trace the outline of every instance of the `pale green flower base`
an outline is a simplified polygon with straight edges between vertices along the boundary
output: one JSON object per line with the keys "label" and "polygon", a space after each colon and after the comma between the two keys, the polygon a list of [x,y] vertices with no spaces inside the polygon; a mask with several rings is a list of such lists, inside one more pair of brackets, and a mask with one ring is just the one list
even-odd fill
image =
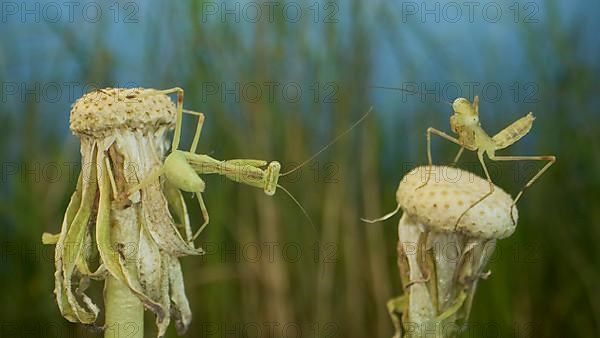
{"label": "pale green flower base", "polygon": [[[483,271],[494,249],[496,240],[477,238],[461,234],[430,231],[412,219],[405,213],[402,217],[399,224],[398,264],[404,289],[403,295],[388,301],[388,309],[396,330],[394,338],[433,337],[438,338],[457,337],[464,328],[468,320],[477,283],[480,278],[485,278],[488,274]],[[448,253],[455,249],[454,255]]]}
{"label": "pale green flower base", "polygon": [[130,290],[127,286],[111,276],[106,279],[105,286],[104,295],[106,311],[105,326],[105,338],[143,338],[144,334],[144,311],[142,303]]}

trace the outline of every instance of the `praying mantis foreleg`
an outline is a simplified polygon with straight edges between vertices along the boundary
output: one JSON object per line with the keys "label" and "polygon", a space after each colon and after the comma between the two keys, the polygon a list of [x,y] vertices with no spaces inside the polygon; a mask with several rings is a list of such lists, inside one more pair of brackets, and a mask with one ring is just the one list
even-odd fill
{"label": "praying mantis foreleg", "polygon": [[233,159],[229,160],[223,161],[229,164],[238,165],[242,166],[247,165],[255,167],[262,167],[267,166],[268,162],[264,160],[250,159]]}
{"label": "praying mantis foreleg", "polygon": [[453,163],[456,163],[462,154],[463,150],[467,147],[461,143],[458,139],[451,136],[442,131],[439,130],[432,127],[427,128],[427,149],[428,165],[427,176],[425,182],[420,186],[416,188],[419,189],[425,186],[429,181],[431,174],[432,167],[431,142],[431,134],[433,134],[441,137],[462,147],[461,148],[455,158]]}
{"label": "praying mantis foreleg", "polygon": [[452,167],[456,166],[456,165],[463,153],[466,147],[462,146],[461,147],[457,153],[457,154],[454,159],[451,165]]}

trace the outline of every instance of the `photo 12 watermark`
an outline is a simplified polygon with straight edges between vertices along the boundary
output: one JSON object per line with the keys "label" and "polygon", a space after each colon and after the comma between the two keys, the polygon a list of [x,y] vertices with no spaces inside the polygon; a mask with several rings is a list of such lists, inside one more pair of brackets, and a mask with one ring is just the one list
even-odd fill
{"label": "photo 12 watermark", "polygon": [[291,241],[280,242],[272,241],[230,242],[219,242],[207,241],[200,243],[206,254],[200,257],[201,261],[215,260],[221,263],[239,263],[248,264],[265,263],[269,264],[283,261],[288,264],[294,264],[304,260],[308,260],[315,264],[333,264],[337,262],[338,246],[336,242],[321,242],[303,243]]}
{"label": "photo 12 watermark", "polygon": [[[481,169],[481,163],[478,161],[460,161],[459,166],[465,170],[455,170],[455,168],[450,166],[433,166],[430,168],[424,163],[411,162],[402,162],[402,171],[411,173],[405,176],[402,180],[407,180],[411,177],[417,176],[419,181],[423,183],[428,181],[437,183],[442,182],[450,183],[454,184],[462,181],[471,183],[478,179],[479,175],[474,172]],[[518,162],[512,166],[507,166],[503,163],[498,161],[489,161],[485,163],[490,176],[496,179],[503,178],[519,187],[538,172],[541,164],[532,162]]]}
{"label": "photo 12 watermark", "polygon": [[111,337],[131,337],[138,333],[143,329],[139,323],[129,322],[115,323],[109,327],[105,336],[101,327],[90,325],[83,330],[74,330],[66,320],[54,321],[49,320],[41,322],[30,320],[17,322],[13,321],[3,321],[0,321],[0,338],[77,338],[84,338]]}
{"label": "photo 12 watermark", "polygon": [[[273,264],[281,262],[288,264],[295,264],[308,261],[316,265],[325,265],[338,263],[338,244],[334,242],[323,242],[269,241],[254,241],[246,242],[224,241],[198,241],[198,245],[203,248],[205,254],[198,257],[201,262],[213,261],[222,264],[232,263],[239,264]],[[11,241],[0,241],[0,263],[5,263],[17,260],[23,260],[39,264],[46,264],[52,267],[55,259],[54,252],[56,247],[39,242]],[[113,246],[115,255],[122,255],[121,258],[131,263],[136,263],[139,255],[139,242],[121,242]],[[63,257],[77,258],[80,253],[80,243],[63,242]],[[90,266],[101,266],[100,256],[90,258],[88,262]]]}
{"label": "photo 12 watermark", "polygon": [[77,1],[3,1],[0,5],[0,19],[1,23],[46,23],[50,24],[59,23],[87,23],[91,24],[100,22],[104,19],[114,23],[139,23],[139,15],[140,9],[138,3],[133,1],[122,2],[118,1],[87,1],[83,2]]}
{"label": "photo 12 watermark", "polygon": [[[541,261],[541,256],[543,243],[535,241],[517,242],[499,246],[491,242],[485,243],[481,249],[481,254],[482,260],[487,261],[489,267],[496,261],[508,261],[514,266],[520,265],[525,266],[531,266],[537,264]],[[447,263],[459,263],[465,258],[462,254],[462,243],[449,241],[441,243],[433,242],[431,246],[428,248],[436,252],[436,258],[440,264]],[[421,254],[419,245],[422,243],[406,241],[401,243],[403,253],[408,257],[417,257]]]}
{"label": "photo 12 watermark", "polygon": [[289,23],[297,23],[305,21],[316,23],[323,23],[330,24],[339,22],[339,5],[334,1],[313,1],[315,2],[279,1],[204,1],[201,7],[201,19],[202,23],[218,22],[221,23],[276,23],[280,22]]}
{"label": "photo 12 watermark", "polygon": [[401,18],[402,23],[418,22],[423,23],[475,23],[479,22],[486,23],[498,23],[502,21],[517,23],[535,24],[540,22],[540,8],[538,3],[530,1],[525,2],[507,1],[463,1],[459,2],[455,1],[403,1],[400,2]]}
{"label": "photo 12 watermark", "polygon": [[438,322],[425,323],[408,321],[402,323],[405,332],[403,333],[408,337],[446,337],[455,336],[456,332],[460,332],[460,337],[469,338],[508,338],[535,337],[535,333],[539,331],[541,323],[535,322],[524,322],[504,323],[489,321],[485,322],[473,321],[469,321],[460,325],[451,321],[441,324]]}
{"label": "photo 12 watermark", "polygon": [[511,101],[517,103],[539,103],[539,95],[540,87],[537,82],[528,81],[524,82],[516,81],[506,83],[502,83],[493,81],[488,82],[468,81],[461,82],[451,81],[446,82],[404,82],[390,86],[370,86],[375,90],[396,90],[400,96],[403,103],[416,100],[421,103],[432,102],[452,102],[455,98],[463,97],[471,99],[478,95],[481,102],[495,103],[507,98]]}
{"label": "photo 12 watermark", "polygon": [[[6,184],[12,181],[22,182],[47,183],[51,184],[60,183],[76,183],[82,168],[95,165],[94,163],[84,163],[73,161],[50,161],[46,162],[38,161],[29,162],[15,161],[5,161],[0,164],[0,183]],[[301,167],[298,162],[283,162],[282,167],[282,173],[291,172],[286,176],[286,183],[296,183],[309,182],[323,184],[332,184],[340,182],[341,165],[335,161],[321,161],[315,160]],[[539,164],[531,162],[520,162],[513,166],[508,167],[499,162],[491,162],[486,164],[490,175],[496,178],[508,177],[509,181],[520,185],[539,170]],[[420,170],[413,171],[412,175],[419,175],[423,183],[429,174],[431,182],[438,182],[443,181],[451,183],[455,183],[461,180],[463,173],[457,173],[446,167],[432,167],[430,172],[422,162],[402,162],[402,170],[407,172],[418,166],[422,166]],[[472,182],[477,175],[473,172],[479,169],[481,165],[479,161],[461,161],[460,166],[468,171],[468,182]],[[228,172],[228,176],[218,175],[224,182],[229,182],[232,178],[246,176],[248,168],[240,166],[237,171]],[[131,185],[137,184],[140,179],[136,176],[125,175],[125,180]],[[128,163],[126,173],[139,172],[140,169],[130,170],[138,165],[134,163]],[[222,161],[225,167],[226,161]]]}
{"label": "photo 12 watermark", "polygon": [[221,102],[250,103],[265,102],[272,103],[276,102],[287,103],[298,103],[303,99],[307,99],[315,103],[337,103],[340,86],[335,82],[321,82],[317,81],[310,83],[272,81],[252,82],[203,82],[200,87],[200,100],[204,103],[214,100]]}
{"label": "photo 12 watermark", "polygon": [[68,102],[72,102],[86,94],[100,89],[105,87],[122,88],[132,88],[139,87],[139,84],[132,82],[102,84],[91,82],[65,81],[29,82],[5,81],[0,83],[0,102],[5,103],[13,101],[24,103],[56,103],[65,100]]}
{"label": "photo 12 watermark", "polygon": [[194,325],[199,328],[199,338],[216,338],[237,337],[268,338],[266,337],[295,338],[299,338],[303,337],[312,338],[331,338],[338,337],[341,332],[338,324],[332,321],[324,322],[305,323],[293,322],[265,321],[261,322],[257,321],[238,322],[232,321],[225,322],[205,321]]}

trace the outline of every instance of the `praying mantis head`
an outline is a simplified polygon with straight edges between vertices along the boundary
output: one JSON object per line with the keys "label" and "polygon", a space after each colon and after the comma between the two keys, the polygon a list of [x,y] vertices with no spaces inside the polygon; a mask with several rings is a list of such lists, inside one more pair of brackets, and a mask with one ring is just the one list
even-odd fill
{"label": "praying mantis head", "polygon": [[478,107],[478,103],[479,99],[476,95],[472,104],[468,99],[464,98],[458,98],[454,100],[452,104],[453,110],[453,114],[451,118],[452,124],[456,124],[458,126],[471,126],[479,124]]}
{"label": "praying mantis head", "polygon": [[278,186],[278,181],[280,174],[281,164],[277,161],[273,161],[269,163],[267,169],[266,167],[266,172],[264,178],[264,185],[263,189],[266,195],[270,196],[274,195]]}

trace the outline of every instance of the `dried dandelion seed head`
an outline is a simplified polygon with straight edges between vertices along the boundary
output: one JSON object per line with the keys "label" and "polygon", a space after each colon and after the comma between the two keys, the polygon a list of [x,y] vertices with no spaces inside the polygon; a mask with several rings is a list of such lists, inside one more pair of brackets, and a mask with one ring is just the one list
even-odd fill
{"label": "dried dandelion seed head", "polygon": [[[452,167],[433,166],[431,180],[422,187],[428,167],[416,167],[403,178],[397,191],[397,201],[403,212],[398,229],[398,262],[405,293],[397,302],[401,308],[395,310],[396,337],[414,337],[434,333],[436,337],[451,337],[461,330],[460,324],[467,321],[478,279],[489,275],[484,269],[494,249],[496,240],[510,236],[517,226],[512,223],[510,212],[513,199],[499,187],[495,187],[494,193],[474,206],[461,218],[462,213],[489,191],[488,181],[469,172]],[[513,217],[517,219],[517,207],[513,209]]]}
{"label": "dried dandelion seed head", "polygon": [[60,234],[55,236],[44,234],[44,243],[55,243],[55,295],[62,315],[70,321],[95,325],[100,309],[85,292],[90,279],[106,280],[110,277],[125,285],[145,306],[155,314],[159,337],[164,335],[172,316],[181,335],[185,332],[191,320],[191,313],[185,293],[179,260],[181,256],[203,254],[202,249],[194,247],[193,242],[184,239],[169,211],[169,206],[176,213],[179,223],[189,223],[186,206],[179,191],[156,180],[128,199],[124,197],[129,188],[161,166],[168,147],[166,132],[175,126],[176,108],[170,98],[151,89],[136,88],[130,89],[107,88],[89,93],[77,100],[73,106],[70,118],[70,129],[81,139],[82,169],[77,186],[66,211]]}
{"label": "dried dandelion seed head", "polygon": [[[490,239],[500,239],[510,236],[516,228],[516,224],[513,224],[509,211],[513,200],[510,195],[500,188],[496,186],[493,193],[474,206],[461,219],[460,216],[465,210],[489,191],[489,185],[486,180],[472,173],[452,167],[442,166],[433,166],[431,170],[433,176],[428,184],[418,189],[423,183],[423,174],[427,171],[427,167],[418,167],[407,174],[400,183],[396,193],[397,201],[405,213],[409,214],[417,221],[431,230],[436,231],[463,234],[469,236]],[[516,207],[512,209],[515,222],[519,219]]]}
{"label": "dried dandelion seed head", "polygon": [[167,95],[152,95],[153,89],[135,88],[128,89],[118,88],[106,88],[91,92],[78,99],[73,105],[70,116],[70,129],[77,135],[87,135],[99,138],[107,136],[123,130],[137,130],[154,132],[162,127],[174,128],[176,117],[175,105]]}

